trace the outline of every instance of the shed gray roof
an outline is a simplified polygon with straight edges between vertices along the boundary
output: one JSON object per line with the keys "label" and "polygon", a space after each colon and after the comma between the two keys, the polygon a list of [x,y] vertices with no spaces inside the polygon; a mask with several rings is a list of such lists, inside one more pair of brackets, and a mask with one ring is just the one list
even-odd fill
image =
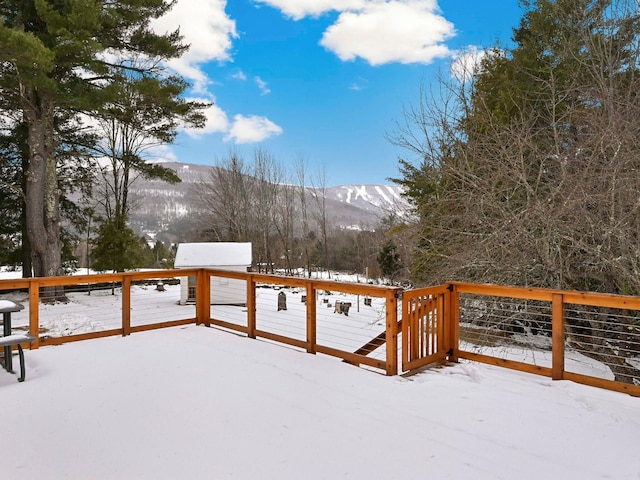
{"label": "shed gray roof", "polygon": [[252,244],[249,242],[245,243],[237,242],[204,242],[202,243],[182,243],[178,245],[174,265],[177,268],[202,267],[243,266],[250,266],[252,262]]}

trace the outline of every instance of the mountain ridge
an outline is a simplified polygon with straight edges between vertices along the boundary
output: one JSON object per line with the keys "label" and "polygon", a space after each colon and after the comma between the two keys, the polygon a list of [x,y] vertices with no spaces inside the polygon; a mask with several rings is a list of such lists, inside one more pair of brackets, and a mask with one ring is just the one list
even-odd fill
{"label": "mountain ridge", "polygon": [[[179,162],[163,162],[162,165],[175,171],[182,182],[175,184],[171,184],[157,180],[149,180],[140,177],[133,182],[130,188],[130,193],[133,200],[133,206],[131,210],[131,222],[145,232],[163,231],[173,222],[197,216],[203,212],[193,192],[194,185],[211,178],[210,172],[217,167]],[[402,194],[402,187],[395,185],[373,184],[342,185],[320,189],[312,186],[304,187],[310,198],[321,195],[321,191],[325,192],[327,218],[331,224],[338,228],[353,229],[374,229],[384,217],[391,215],[405,216],[410,210],[409,204]]]}

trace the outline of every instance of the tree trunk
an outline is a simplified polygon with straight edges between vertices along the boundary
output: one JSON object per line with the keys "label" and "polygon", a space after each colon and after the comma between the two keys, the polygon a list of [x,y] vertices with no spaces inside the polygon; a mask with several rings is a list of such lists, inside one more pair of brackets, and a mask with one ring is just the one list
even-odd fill
{"label": "tree trunk", "polygon": [[[60,235],[61,224],[55,150],[56,148],[53,136],[54,109],[53,105],[40,97],[37,92],[33,92],[24,111],[28,130],[29,164],[26,174],[26,187],[25,191],[27,235],[31,249],[31,256],[34,276],[40,277],[63,275],[61,257],[62,243]],[[62,287],[53,287],[40,295],[45,300],[53,301],[65,299]]]}
{"label": "tree trunk", "polygon": [[21,201],[22,202],[21,215],[21,227],[22,247],[21,251],[22,265],[22,278],[29,278],[33,276],[33,272],[30,241],[27,230],[26,215],[26,173],[28,171],[29,165],[28,153],[22,154],[22,182],[21,186],[23,194]]}

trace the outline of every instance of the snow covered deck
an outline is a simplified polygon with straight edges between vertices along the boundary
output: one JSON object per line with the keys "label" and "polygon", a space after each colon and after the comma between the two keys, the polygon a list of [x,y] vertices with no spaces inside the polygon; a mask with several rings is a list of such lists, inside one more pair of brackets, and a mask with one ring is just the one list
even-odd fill
{"label": "snow covered deck", "polygon": [[27,357],[28,380],[20,385],[9,375],[0,376],[1,422],[5,444],[0,451],[3,478],[15,480],[80,478],[103,479],[336,479],[416,479],[433,478],[491,480],[499,478],[542,479],[637,478],[640,468],[637,446],[640,442],[640,400],[631,396],[485,365],[464,363],[407,377],[388,377],[354,367],[329,357],[308,355],[295,350],[201,326],[187,325],[122,337],[104,338],[33,350]]}

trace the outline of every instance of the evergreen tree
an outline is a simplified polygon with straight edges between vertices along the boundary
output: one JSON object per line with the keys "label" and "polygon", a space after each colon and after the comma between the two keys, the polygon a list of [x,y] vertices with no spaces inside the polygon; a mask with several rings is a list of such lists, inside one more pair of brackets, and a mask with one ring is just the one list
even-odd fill
{"label": "evergreen tree", "polygon": [[0,216],[2,220],[0,224],[0,262],[4,265],[18,266],[21,262],[21,237],[23,230],[23,219],[22,214],[23,210],[22,165],[22,154],[19,143],[15,141],[20,135],[21,129],[5,119],[4,128],[0,128]]}
{"label": "evergreen tree", "polygon": [[144,251],[139,237],[129,228],[125,225],[117,224],[116,220],[108,219],[98,227],[97,236],[93,242],[93,247],[91,253],[92,260],[91,266],[94,270],[101,271],[123,272],[129,270],[142,267],[144,259]]}
{"label": "evergreen tree", "polygon": [[[59,185],[60,158],[57,153],[62,140],[56,124],[60,113],[71,115],[83,112],[94,114],[111,106],[131,77],[126,72],[135,72],[135,78],[144,78],[148,85],[162,84],[162,61],[179,56],[187,47],[181,43],[178,31],[160,35],[150,31],[150,21],[166,13],[174,3],[161,0],[127,0],[111,1],[89,0],[7,0],[0,5],[0,63],[1,67],[0,90],[4,105],[21,113],[27,129],[28,160],[25,191],[27,232],[32,252],[33,268],[37,277],[62,274],[61,252],[62,248]],[[150,62],[142,67],[131,59],[147,57]],[[178,117],[184,113],[169,109],[169,116]],[[184,106],[189,102],[176,102]],[[158,113],[164,113],[159,106]]]}
{"label": "evergreen tree", "polygon": [[466,280],[624,293],[640,293],[638,244],[640,227],[639,205],[635,199],[640,184],[638,159],[637,132],[640,128],[639,15],[635,2],[624,0],[540,0],[523,3],[527,11],[514,35],[515,47],[490,49],[473,76],[463,81],[441,81],[436,92],[445,92],[444,99],[425,93],[420,105],[407,112],[407,124],[393,140],[419,156],[417,164],[407,158],[401,164],[401,180],[420,217],[417,255],[413,271],[429,283],[446,280]]}
{"label": "evergreen tree", "polygon": [[397,252],[397,248],[395,244],[392,240],[388,240],[383,246],[377,257],[377,260],[381,271],[384,276],[389,278],[392,283],[395,277],[402,267],[399,253]]}
{"label": "evergreen tree", "polygon": [[162,268],[173,268],[175,255],[171,250],[165,246],[164,242],[157,240],[154,246],[153,251],[153,257],[154,263],[149,267]]}

